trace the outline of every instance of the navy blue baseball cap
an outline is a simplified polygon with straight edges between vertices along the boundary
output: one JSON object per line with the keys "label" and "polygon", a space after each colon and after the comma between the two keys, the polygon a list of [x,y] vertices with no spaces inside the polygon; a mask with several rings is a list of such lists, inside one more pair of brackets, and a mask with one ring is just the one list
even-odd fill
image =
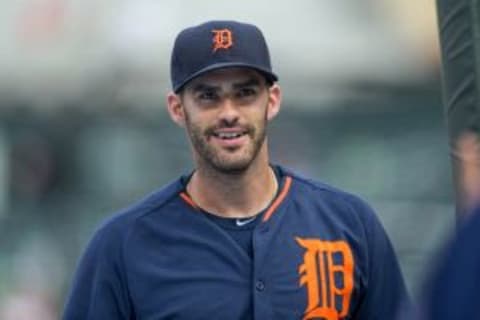
{"label": "navy blue baseball cap", "polygon": [[269,51],[264,37],[260,29],[253,25],[234,21],[211,21],[185,29],[179,33],[175,41],[171,58],[171,79],[173,91],[177,93],[191,80],[207,72],[221,68],[234,67],[245,67],[254,69],[264,75],[267,81],[272,83],[278,80],[271,67]]}

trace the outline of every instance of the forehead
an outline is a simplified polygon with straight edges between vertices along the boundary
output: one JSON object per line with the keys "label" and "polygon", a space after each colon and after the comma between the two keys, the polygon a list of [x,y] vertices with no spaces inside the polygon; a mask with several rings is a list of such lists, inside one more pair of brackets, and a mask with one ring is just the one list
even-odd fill
{"label": "forehead", "polygon": [[266,83],[265,77],[255,70],[250,68],[233,67],[231,68],[224,68],[211,71],[204,74],[194,79],[184,87],[188,90],[198,87],[199,85],[206,86],[220,87],[225,89],[230,88],[236,85],[244,84],[248,83],[251,84],[256,83],[260,85]]}

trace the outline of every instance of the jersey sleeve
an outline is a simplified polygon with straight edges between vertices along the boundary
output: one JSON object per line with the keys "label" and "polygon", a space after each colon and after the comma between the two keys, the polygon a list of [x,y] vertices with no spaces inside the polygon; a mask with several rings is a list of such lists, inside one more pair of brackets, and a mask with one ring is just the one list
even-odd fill
{"label": "jersey sleeve", "polygon": [[430,320],[467,319],[480,319],[480,309],[477,305],[479,299],[480,277],[480,206],[476,211],[472,212],[468,218],[461,223],[453,236],[445,245],[436,262],[426,283],[421,301],[422,312],[417,319]]}
{"label": "jersey sleeve", "polygon": [[361,203],[360,209],[366,213],[365,225],[366,239],[367,237],[368,265],[366,289],[361,303],[356,315],[353,319],[358,320],[374,320],[395,319],[398,313],[411,307],[411,302],[394,249],[383,227],[374,212],[368,205]]}
{"label": "jersey sleeve", "polygon": [[77,320],[131,319],[132,310],[126,282],[122,254],[122,240],[119,230],[115,231],[113,226],[108,224],[98,230],[88,245],[77,267],[70,293],[67,299],[63,316],[64,320]]}

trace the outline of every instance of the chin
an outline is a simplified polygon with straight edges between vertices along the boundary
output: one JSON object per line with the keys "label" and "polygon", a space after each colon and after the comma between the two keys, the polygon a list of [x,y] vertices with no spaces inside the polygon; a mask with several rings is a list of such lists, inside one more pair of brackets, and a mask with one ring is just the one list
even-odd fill
{"label": "chin", "polygon": [[237,174],[245,172],[250,166],[252,162],[253,159],[236,159],[238,160],[224,161],[215,161],[211,163],[212,167],[219,171],[223,173],[230,174]]}

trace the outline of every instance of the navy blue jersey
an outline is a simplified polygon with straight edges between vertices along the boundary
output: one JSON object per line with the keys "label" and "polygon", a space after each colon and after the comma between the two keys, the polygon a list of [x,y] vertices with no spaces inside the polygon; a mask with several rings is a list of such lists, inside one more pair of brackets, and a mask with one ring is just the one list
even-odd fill
{"label": "navy blue jersey", "polygon": [[397,308],[409,300],[395,254],[384,230],[372,210],[359,198],[320,183],[302,178],[278,166],[278,171],[281,178],[280,191],[253,231],[253,253],[252,257],[219,225],[201,213],[185,192],[185,179],[181,178],[110,219],[96,232],[80,262],[64,314],[64,319],[196,319],[225,319],[234,320],[263,319],[356,319],[360,320],[393,319]]}
{"label": "navy blue jersey", "polygon": [[419,318],[423,320],[445,320],[468,319],[480,319],[480,309],[477,304],[479,299],[480,277],[480,206],[471,215],[466,222],[461,225],[456,235],[448,245],[429,283],[425,300],[422,305],[423,309]]}

